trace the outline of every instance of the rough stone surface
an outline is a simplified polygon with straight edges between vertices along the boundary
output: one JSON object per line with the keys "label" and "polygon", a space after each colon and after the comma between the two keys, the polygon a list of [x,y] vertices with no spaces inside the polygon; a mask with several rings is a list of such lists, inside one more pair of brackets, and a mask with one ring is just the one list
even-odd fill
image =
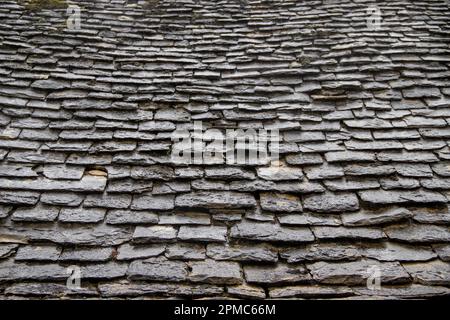
{"label": "rough stone surface", "polygon": [[[61,30],[68,14],[58,9],[29,10],[30,2],[6,0],[0,4],[0,296],[5,299],[134,299],[279,298],[402,299],[450,296],[448,273],[450,234],[450,68],[449,1],[375,1],[382,13],[382,28],[367,28],[367,1],[224,0],[220,2],[209,0],[69,1],[82,8],[82,30]],[[78,291],[66,288],[67,266],[81,266],[83,287]],[[382,277],[382,290],[370,290],[366,284],[369,269],[379,266]]]}
{"label": "rough stone surface", "polygon": [[189,279],[194,282],[201,282],[215,284],[240,284],[242,281],[240,267],[238,263],[232,262],[222,262],[211,260],[206,260],[202,262],[194,262],[190,264],[191,270],[189,275]]}

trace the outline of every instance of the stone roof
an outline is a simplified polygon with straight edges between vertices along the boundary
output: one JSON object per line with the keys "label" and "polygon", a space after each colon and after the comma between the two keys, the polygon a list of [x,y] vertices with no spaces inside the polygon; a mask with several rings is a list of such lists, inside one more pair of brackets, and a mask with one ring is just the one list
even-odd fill
{"label": "stone roof", "polygon": [[[450,218],[448,207],[450,184],[450,11],[448,0],[395,1],[194,0],[128,1],[120,0],[70,1],[81,8],[81,30],[66,28],[66,8],[30,8],[26,1],[1,0],[0,13],[0,295],[4,297],[129,297],[352,298],[416,298],[450,294]],[[212,128],[279,129],[281,174],[275,174],[266,164],[252,165],[209,164],[189,165],[171,162],[172,132],[191,127],[196,120]],[[72,290],[66,286],[68,266],[80,267],[82,290]],[[380,10],[381,25],[372,28],[367,13]],[[376,270],[381,277],[381,289],[367,286]]]}

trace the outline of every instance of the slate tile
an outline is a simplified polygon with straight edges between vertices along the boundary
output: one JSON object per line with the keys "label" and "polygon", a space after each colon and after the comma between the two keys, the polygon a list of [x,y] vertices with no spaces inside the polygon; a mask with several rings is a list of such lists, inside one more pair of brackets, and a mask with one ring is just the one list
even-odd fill
{"label": "slate tile", "polygon": [[450,264],[447,262],[443,262],[439,260],[433,260],[435,261],[420,263],[403,263],[402,265],[406,270],[418,283],[428,285],[442,285],[447,286],[450,282]]}
{"label": "slate tile", "polygon": [[195,192],[187,194],[178,195],[175,200],[175,204],[177,207],[200,208],[238,208],[253,207],[256,205],[256,201],[252,195],[244,193],[232,192]]}
{"label": "slate tile", "polygon": [[144,260],[136,260],[132,262],[129,266],[127,273],[129,279],[134,280],[164,281],[173,282],[177,282],[186,280],[188,275],[187,266],[185,263],[177,261],[171,261],[161,257],[156,258],[151,258]]}
{"label": "slate tile", "polygon": [[360,250],[362,255],[367,258],[374,259],[381,261],[393,261],[391,262],[400,261],[426,261],[431,260],[437,257],[437,256],[432,250],[430,246],[419,246],[402,244],[398,244],[391,242],[384,242],[386,243],[374,244],[367,244]]}
{"label": "slate tile", "polygon": [[255,241],[263,240],[269,242],[290,242],[294,243],[303,242],[310,242],[314,241],[314,237],[309,228],[300,227],[300,228],[280,226],[281,225],[270,223],[262,223],[250,222],[245,220],[234,225],[231,229],[231,238],[238,239],[243,239]]}
{"label": "slate tile", "polygon": [[157,224],[159,220],[156,213],[142,211],[120,210],[109,210],[106,217],[106,224],[119,225],[123,224],[124,225],[153,224]]}
{"label": "slate tile", "polygon": [[164,245],[139,246],[135,246],[127,244],[122,244],[118,249],[118,254],[116,258],[118,260],[128,260],[143,259],[158,256],[165,252],[166,249]]}
{"label": "slate tile", "polygon": [[320,283],[337,285],[335,284],[354,285],[365,285],[370,274],[371,267],[379,268],[381,272],[381,283],[386,284],[408,283],[410,279],[408,274],[398,262],[391,262],[381,263],[375,260],[359,260],[361,261],[339,263],[329,262],[317,262],[313,264],[307,265],[307,267],[312,275],[313,279]]}
{"label": "slate tile", "polygon": [[90,209],[84,208],[77,208],[71,209],[67,208],[63,208],[60,212],[58,219],[60,222],[71,223],[97,223],[103,221],[106,211],[105,209],[95,208]]}
{"label": "slate tile", "polygon": [[394,207],[392,208],[386,208],[380,209],[376,211],[368,211],[362,210],[354,213],[350,213],[342,214],[341,218],[344,226],[354,227],[352,226],[366,226],[382,224],[392,223],[407,219],[412,217],[413,213],[408,210],[409,209],[398,207]]}
{"label": "slate tile", "polygon": [[178,231],[174,228],[170,226],[152,226],[148,227],[136,226],[133,236],[133,241],[137,243],[156,242],[174,242],[176,239]]}
{"label": "slate tile", "polygon": [[448,227],[432,225],[412,224],[407,225],[402,225],[392,226],[384,230],[386,234],[390,239],[395,240],[402,241],[410,243],[422,243],[429,243],[450,242],[450,230]]}
{"label": "slate tile", "polygon": [[280,263],[276,265],[260,266],[244,266],[244,272],[247,283],[267,284],[272,285],[284,283],[290,283],[307,282],[311,279],[310,275],[304,267],[300,265],[288,265]]}
{"label": "slate tile", "polygon": [[344,239],[367,240],[377,240],[386,238],[386,237],[382,229],[378,228],[357,227],[351,228],[346,228],[341,226],[337,227],[331,226],[313,226],[312,230],[316,238],[322,240]]}
{"label": "slate tile", "polygon": [[301,212],[303,211],[300,199],[297,197],[292,195],[275,193],[260,193],[260,200],[261,208],[268,211],[275,212]]}
{"label": "slate tile", "polygon": [[169,259],[182,260],[190,261],[193,260],[204,260],[206,257],[206,250],[204,245],[196,243],[183,243],[179,242],[178,243],[167,245],[165,256]]}
{"label": "slate tile", "polygon": [[59,207],[51,207],[39,205],[33,208],[19,208],[15,210],[11,217],[13,221],[41,222],[50,222],[55,221],[59,213]]}
{"label": "slate tile", "polygon": [[113,248],[99,248],[93,247],[95,248],[83,247],[77,247],[75,248],[64,248],[64,249],[58,259],[62,261],[85,262],[103,262],[107,261],[111,259],[113,254]]}
{"label": "slate tile", "polygon": [[179,230],[178,237],[179,240],[186,241],[213,242],[225,242],[227,238],[227,228],[219,226],[181,226]]}
{"label": "slate tile", "polygon": [[209,260],[198,262],[194,262],[190,263],[191,271],[189,275],[189,279],[194,282],[200,282],[214,284],[238,284],[242,283],[243,279],[242,278],[239,264],[235,262],[221,262],[207,259]]}
{"label": "slate tile", "polygon": [[62,248],[54,246],[23,246],[19,248],[15,257],[15,261],[57,261],[61,253]]}
{"label": "slate tile", "polygon": [[208,244],[206,252],[207,256],[215,260],[242,261],[265,262],[278,262],[278,252],[274,248],[267,245],[236,245],[232,246],[217,244]]}
{"label": "slate tile", "polygon": [[337,193],[325,192],[327,193],[308,195],[304,196],[303,201],[303,205],[305,209],[310,210],[314,212],[334,212],[351,211],[355,211],[359,209],[359,203],[358,199],[354,193]]}
{"label": "slate tile", "polygon": [[155,195],[143,194],[141,195],[137,195],[133,196],[133,199],[131,205],[131,210],[169,210],[174,209],[175,205],[174,200],[174,196],[168,195]]}

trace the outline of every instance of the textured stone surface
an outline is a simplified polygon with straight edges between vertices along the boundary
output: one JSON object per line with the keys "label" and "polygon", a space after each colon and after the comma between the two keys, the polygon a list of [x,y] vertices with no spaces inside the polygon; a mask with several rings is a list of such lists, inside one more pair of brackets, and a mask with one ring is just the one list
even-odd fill
{"label": "textured stone surface", "polygon": [[345,226],[363,226],[376,225],[390,223],[400,221],[412,217],[413,215],[410,211],[405,208],[392,208],[388,209],[382,209],[374,212],[370,212],[362,211],[354,213],[350,213],[342,215],[342,221]]}
{"label": "textured stone surface", "polygon": [[232,262],[220,262],[212,260],[206,260],[202,262],[194,262],[190,264],[191,270],[189,275],[189,279],[194,282],[201,282],[215,284],[238,284],[242,282],[241,271],[238,263]]}
{"label": "textured stone surface", "polygon": [[[74,0],[70,3],[82,7],[82,30],[61,30],[61,24],[67,17],[63,10],[28,10],[25,1],[2,2],[0,32],[0,294],[4,299],[133,298],[197,299],[210,298],[307,298],[379,299],[418,298],[450,295],[448,279],[450,232],[450,165],[449,10],[447,1],[396,2],[381,0],[375,2],[382,12],[381,28],[367,28],[367,1],[221,1],[219,7],[215,1],[86,1]],[[68,265],[82,267],[82,289],[74,292],[65,286]],[[367,268],[382,266],[382,290],[371,290],[366,287]],[[404,277],[404,267],[411,271]]]}
{"label": "textured stone surface", "polygon": [[245,221],[235,225],[231,229],[231,238],[252,240],[256,241],[291,242],[309,242],[314,241],[314,237],[311,231],[307,228],[300,228],[284,227],[277,224],[267,223],[253,223]]}
{"label": "textured stone surface", "polygon": [[175,282],[182,281],[186,279],[188,274],[186,264],[182,262],[174,261],[170,261],[164,258],[158,257],[160,258],[152,258],[144,260],[136,260],[130,263],[127,273],[128,277],[133,280],[145,280],[164,281]]}
{"label": "textured stone surface", "polygon": [[243,193],[231,192],[198,192],[196,193],[188,194],[177,196],[175,202],[177,207],[185,207],[216,208],[237,208],[250,207],[255,206],[256,203],[254,197],[248,194]]}
{"label": "textured stone surface", "polygon": [[409,263],[411,264],[404,263],[403,265],[407,272],[416,280],[421,284],[430,285],[443,285],[448,286],[450,282],[450,263],[437,260],[435,260],[429,263]]}
{"label": "textured stone surface", "polygon": [[268,193],[261,193],[260,196],[261,209],[274,212],[301,212],[303,211],[301,203],[300,198],[296,196],[284,194]]}
{"label": "textured stone surface", "polygon": [[371,260],[360,260],[362,261],[346,262],[337,264],[326,262],[317,262],[313,264],[307,265],[307,267],[310,271],[313,278],[321,283],[332,284],[360,285],[366,284],[368,278],[371,274],[370,268],[373,267],[379,268],[381,272],[381,282],[385,284],[396,283],[403,283],[409,281],[409,275],[398,262],[381,263]]}
{"label": "textured stone surface", "polygon": [[311,195],[305,196],[304,201],[304,208],[316,212],[335,212],[350,211],[354,211],[359,209],[359,203],[357,198],[355,194],[349,193],[325,193],[323,194],[315,195]]}
{"label": "textured stone surface", "polygon": [[278,262],[278,255],[277,251],[273,248],[266,245],[243,245],[227,246],[216,244],[209,244],[207,247],[207,256],[215,260],[245,261],[268,262]]}
{"label": "textured stone surface", "polygon": [[309,245],[298,248],[288,249],[281,252],[280,254],[282,258],[287,259],[287,262],[292,263],[310,261],[330,261],[351,260],[355,260],[360,257],[360,253],[357,246],[353,245],[345,244],[312,244],[314,245]]}
{"label": "textured stone surface", "polygon": [[177,230],[170,226],[156,226],[144,227],[138,226],[135,230],[133,236],[133,241],[140,243],[145,242],[158,242],[175,241],[177,234]]}
{"label": "textured stone surface", "polygon": [[117,260],[128,260],[141,259],[153,257],[157,256],[165,252],[165,245],[141,246],[133,246],[128,244],[124,244],[118,248]]}
{"label": "textured stone surface", "polygon": [[425,225],[414,224],[410,225],[393,226],[385,229],[385,232],[390,239],[408,242],[450,242],[450,228],[445,226]]}
{"label": "textured stone surface", "polygon": [[185,241],[191,241],[212,242],[225,242],[227,235],[227,230],[225,227],[211,226],[183,226],[179,228],[178,239]]}
{"label": "textured stone surface", "polygon": [[292,265],[278,264],[275,266],[245,266],[244,271],[245,277],[247,282],[252,283],[267,284],[274,285],[272,284],[288,283],[305,282],[310,279],[310,275],[304,267],[300,265]]}

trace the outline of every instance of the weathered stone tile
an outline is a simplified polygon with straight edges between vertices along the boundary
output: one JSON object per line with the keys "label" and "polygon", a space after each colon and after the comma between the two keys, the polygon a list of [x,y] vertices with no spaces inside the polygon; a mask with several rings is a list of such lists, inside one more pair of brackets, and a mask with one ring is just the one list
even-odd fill
{"label": "weathered stone tile", "polygon": [[398,298],[411,299],[420,299],[433,297],[446,296],[450,293],[450,289],[440,286],[428,286],[413,284],[414,285],[402,286],[393,286],[395,287],[382,286],[379,290],[371,288],[363,287],[354,288],[355,292],[361,295],[364,295],[376,297],[378,299],[381,297],[388,297],[388,299],[392,299],[392,297]]}
{"label": "weathered stone tile", "polygon": [[361,261],[339,263],[323,262],[315,262],[317,263],[306,265],[312,275],[313,279],[320,283],[331,284],[360,285],[365,285],[369,276],[371,275],[371,268],[375,267],[381,271],[381,283],[386,284],[406,283],[410,281],[410,278],[408,274],[398,262],[391,262],[381,263],[375,260],[359,260]]}
{"label": "weathered stone tile", "polygon": [[16,209],[12,215],[11,219],[14,221],[40,222],[50,222],[56,220],[59,213],[59,207],[48,207],[39,205],[33,208],[20,208]]}
{"label": "weathered stone tile", "polygon": [[101,195],[88,195],[83,203],[83,207],[90,208],[100,208],[121,209],[125,209],[129,207],[131,203],[131,195],[126,195],[118,194],[120,195],[112,194],[103,194]]}
{"label": "weathered stone tile", "polygon": [[264,262],[278,262],[278,252],[274,248],[267,245],[234,245],[232,246],[216,244],[208,244],[207,249],[207,256],[215,260],[245,261]]}
{"label": "weathered stone tile", "polygon": [[288,164],[295,165],[307,165],[322,164],[323,160],[320,154],[316,154],[310,153],[311,154],[305,153],[300,153],[296,154],[288,155],[286,157],[286,161]]}
{"label": "weathered stone tile", "polygon": [[99,290],[102,296],[107,298],[120,297],[126,297],[161,296],[174,296],[197,297],[220,296],[224,291],[223,287],[208,285],[202,285],[200,284],[196,285],[172,284],[168,283],[164,284],[158,283],[139,283],[133,282],[132,284],[127,282],[120,282],[116,283],[107,283],[99,285]]}
{"label": "weathered stone tile", "polygon": [[432,225],[412,224],[407,225],[402,225],[389,227],[384,230],[388,237],[393,240],[404,241],[409,243],[420,242],[429,243],[450,242],[450,228],[448,227]]}
{"label": "weathered stone tile", "polygon": [[383,239],[386,237],[381,229],[373,228],[356,227],[354,228],[339,227],[319,226],[313,226],[312,229],[314,234],[317,239],[325,240],[340,239],[345,239],[368,240],[374,240]]}
{"label": "weathered stone tile", "polygon": [[7,258],[15,253],[18,247],[18,244],[0,244],[0,259],[2,259]]}
{"label": "weathered stone tile", "polygon": [[177,196],[174,204],[178,207],[188,207],[192,208],[196,207],[203,208],[238,208],[253,207],[257,204],[253,196],[249,194],[236,192],[195,192],[193,193],[185,194]]}
{"label": "weathered stone tile", "polygon": [[375,161],[375,154],[369,152],[353,151],[339,151],[337,152],[330,152],[325,154],[325,156],[326,160],[330,163],[337,162],[358,162],[371,161]]}
{"label": "weathered stone tile", "polygon": [[103,221],[106,213],[106,209],[97,208],[93,208],[89,209],[85,208],[76,208],[72,209],[66,208],[62,208],[58,218],[59,222],[74,223],[97,223]]}
{"label": "weathered stone tile", "polygon": [[280,254],[281,258],[286,259],[288,263],[295,263],[309,261],[332,261],[351,260],[355,260],[361,256],[356,246],[343,243],[344,244],[333,244],[324,243],[322,244],[313,244],[305,246],[294,248],[290,248],[281,252]]}
{"label": "weathered stone tile", "polygon": [[395,208],[381,209],[374,211],[369,211],[363,210],[358,212],[352,213],[347,213],[342,215],[341,218],[344,225],[349,227],[360,226],[366,226],[382,224],[391,223],[407,219],[412,217],[413,215],[408,209],[399,207],[393,207]]}
{"label": "weathered stone tile", "polygon": [[350,178],[337,179],[333,180],[329,180],[323,181],[328,190],[337,192],[342,191],[352,191],[379,188],[380,185],[377,179],[371,178],[365,178],[365,179],[349,177]]}
{"label": "weathered stone tile", "polygon": [[167,246],[165,255],[168,259],[183,260],[204,260],[206,256],[206,251],[205,246],[201,244],[184,243],[180,243],[172,244]]}
{"label": "weathered stone tile", "polygon": [[42,193],[40,200],[40,202],[45,204],[58,206],[62,206],[77,207],[83,202],[84,198],[83,196],[75,193],[55,192],[47,192],[43,194]]}
{"label": "weathered stone tile", "polygon": [[314,236],[309,228],[302,228],[286,227],[271,223],[263,223],[249,222],[245,220],[239,223],[238,223],[231,228],[231,238],[242,239],[256,241],[260,241],[262,240],[270,242],[310,242],[314,241]]}
{"label": "weathered stone tile", "polygon": [[415,281],[421,284],[430,285],[442,285],[447,286],[450,282],[450,263],[437,260],[433,260],[435,261],[420,263],[403,263],[403,266],[409,274],[413,277]]}
{"label": "weathered stone tile", "polygon": [[270,288],[269,293],[270,298],[277,299],[294,298],[292,297],[303,298],[320,298],[337,297],[341,297],[352,296],[353,292],[351,288],[343,286],[303,285],[298,285],[294,286],[288,286],[276,288]]}
{"label": "weathered stone tile", "polygon": [[210,225],[210,215],[206,213],[196,212],[177,212],[172,214],[164,214],[162,212],[159,216],[159,224],[166,225],[164,224],[171,225]]}
{"label": "weathered stone tile", "polygon": [[337,193],[325,192],[327,193],[308,195],[304,196],[303,205],[305,209],[310,210],[316,212],[335,212],[350,211],[354,211],[359,209],[359,201],[354,193]]}
{"label": "weathered stone tile", "polygon": [[434,154],[430,152],[423,152],[401,151],[403,152],[395,151],[382,151],[377,154],[377,160],[384,162],[395,162],[428,163],[437,162],[438,158]]}
{"label": "weathered stone tile", "polygon": [[399,244],[391,242],[386,242],[378,244],[368,244],[364,246],[360,249],[361,254],[365,257],[382,261],[427,261],[436,258],[437,256],[432,250],[430,246],[415,246],[403,244]]}
{"label": "weathered stone tile", "polygon": [[174,203],[174,196],[170,195],[155,195],[144,194],[138,195],[133,196],[133,200],[131,204],[131,210],[169,210],[174,209],[175,204]]}
{"label": "weathered stone tile", "polygon": [[432,246],[434,250],[442,261],[450,262],[450,244],[434,244],[436,245],[432,245]]}
{"label": "weathered stone tile", "polygon": [[129,265],[115,262],[107,262],[103,264],[93,264],[85,265],[81,266],[81,273],[84,279],[107,279],[107,280],[111,279],[120,278],[126,275],[128,266]]}
{"label": "weathered stone tile", "polygon": [[139,180],[139,179],[160,180],[170,180],[174,178],[174,172],[171,167],[154,165],[156,166],[140,167],[131,167],[131,178]]}
{"label": "weathered stone tile", "polygon": [[288,265],[279,263],[275,265],[259,266],[244,266],[244,272],[247,283],[268,284],[272,285],[274,284],[289,283],[308,282],[311,278],[310,274],[307,271],[302,265]]}
{"label": "weathered stone tile", "polygon": [[188,275],[187,266],[184,262],[172,261],[166,259],[162,257],[155,258],[151,258],[144,260],[137,260],[130,263],[127,273],[129,279],[134,280],[166,281],[173,282],[177,282],[186,280]]}
{"label": "weathered stone tile", "polygon": [[262,299],[266,298],[266,294],[263,288],[242,284],[244,285],[235,286],[231,286],[227,287],[227,291],[230,295],[240,297],[238,298],[247,299]]}
{"label": "weathered stone tile", "polygon": [[374,205],[399,204],[403,204],[410,203],[414,204],[437,203],[447,203],[447,199],[443,195],[439,193],[425,190],[421,189],[417,190],[410,190],[400,191],[394,190],[386,191],[381,189],[379,190],[362,191],[358,194],[364,202]]}
{"label": "weathered stone tile", "polygon": [[9,295],[29,297],[29,296],[40,297],[45,297],[60,298],[64,296],[97,296],[98,294],[97,290],[94,289],[96,288],[83,286],[76,290],[72,290],[68,288],[66,284],[52,283],[33,283],[28,282],[24,283],[17,283],[12,285],[5,289],[5,293]]}
{"label": "weathered stone tile", "polygon": [[279,215],[278,218],[280,225],[301,225],[308,226],[312,225],[333,226],[338,226],[342,224],[339,216],[327,214],[322,214],[305,213],[301,214],[295,214]]}
{"label": "weathered stone tile", "polygon": [[235,262],[230,262],[216,261],[207,259],[207,260],[199,262],[194,262],[190,263],[191,271],[189,275],[190,281],[197,282],[201,282],[213,284],[239,284],[243,281],[239,264]]}
{"label": "weathered stone tile", "polygon": [[64,261],[85,262],[89,261],[90,262],[103,262],[111,259],[113,255],[113,248],[89,248],[77,247],[75,248],[65,248],[59,258],[59,260]]}
{"label": "weathered stone tile", "polygon": [[344,173],[342,167],[335,165],[330,165],[326,164],[319,167],[309,167],[305,169],[306,176],[311,180],[317,180],[330,179],[339,178],[344,176]]}
{"label": "weathered stone tile", "polygon": [[17,261],[57,261],[61,253],[61,248],[54,246],[23,246],[18,249],[15,259]]}
{"label": "weathered stone tile", "polygon": [[[152,194],[156,195],[163,194],[175,194],[180,193],[187,192],[191,191],[191,183],[187,181],[171,181],[169,182],[156,182],[153,186],[152,190]],[[136,182],[133,183],[136,184]]]}
{"label": "weathered stone tile", "polygon": [[40,281],[63,280],[67,280],[67,275],[66,268],[55,263],[47,264],[12,263],[12,260],[5,260],[4,262],[0,262],[0,279],[6,281],[33,280]]}
{"label": "weathered stone tile", "polygon": [[393,166],[389,165],[380,165],[378,164],[374,165],[370,164],[364,165],[352,164],[344,167],[344,171],[345,175],[354,176],[380,176],[389,175],[393,173],[395,173],[395,168]]}
{"label": "weathered stone tile", "polygon": [[303,174],[301,168],[285,167],[261,167],[257,169],[257,174],[259,178],[266,180],[272,181],[295,180],[303,180]]}
{"label": "weathered stone tile", "polygon": [[431,177],[433,176],[433,172],[431,170],[430,165],[426,164],[418,164],[402,163],[400,164],[396,164],[394,165],[396,170],[400,175],[408,177]]}
{"label": "weathered stone tile", "polygon": [[107,179],[103,177],[87,176],[78,181],[66,180],[63,181],[59,180],[52,180],[44,178],[32,179],[25,179],[17,180],[4,178],[0,180],[0,185],[6,189],[19,189],[41,191],[57,191],[59,190],[77,192],[102,192],[106,186]]}
{"label": "weathered stone tile", "polygon": [[153,257],[158,256],[165,252],[166,249],[164,245],[139,246],[135,246],[128,244],[122,244],[118,249],[118,254],[116,258],[118,260],[128,260],[141,259]]}
{"label": "weathered stone tile", "polygon": [[137,243],[154,242],[166,242],[175,241],[177,234],[177,230],[170,226],[155,226],[147,227],[137,226],[134,232],[133,237],[133,241]]}
{"label": "weathered stone tile", "polygon": [[178,237],[179,240],[186,241],[215,242],[225,242],[227,238],[227,228],[218,226],[181,226],[179,230]]}
{"label": "weathered stone tile", "polygon": [[286,194],[274,193],[260,193],[260,204],[262,209],[273,212],[301,212],[303,211],[300,199],[296,196]]}
{"label": "weathered stone tile", "polygon": [[117,210],[109,210],[106,219],[106,223],[109,224],[116,225],[125,224],[123,225],[130,224],[157,224],[159,220],[157,214],[151,212],[139,211]]}

